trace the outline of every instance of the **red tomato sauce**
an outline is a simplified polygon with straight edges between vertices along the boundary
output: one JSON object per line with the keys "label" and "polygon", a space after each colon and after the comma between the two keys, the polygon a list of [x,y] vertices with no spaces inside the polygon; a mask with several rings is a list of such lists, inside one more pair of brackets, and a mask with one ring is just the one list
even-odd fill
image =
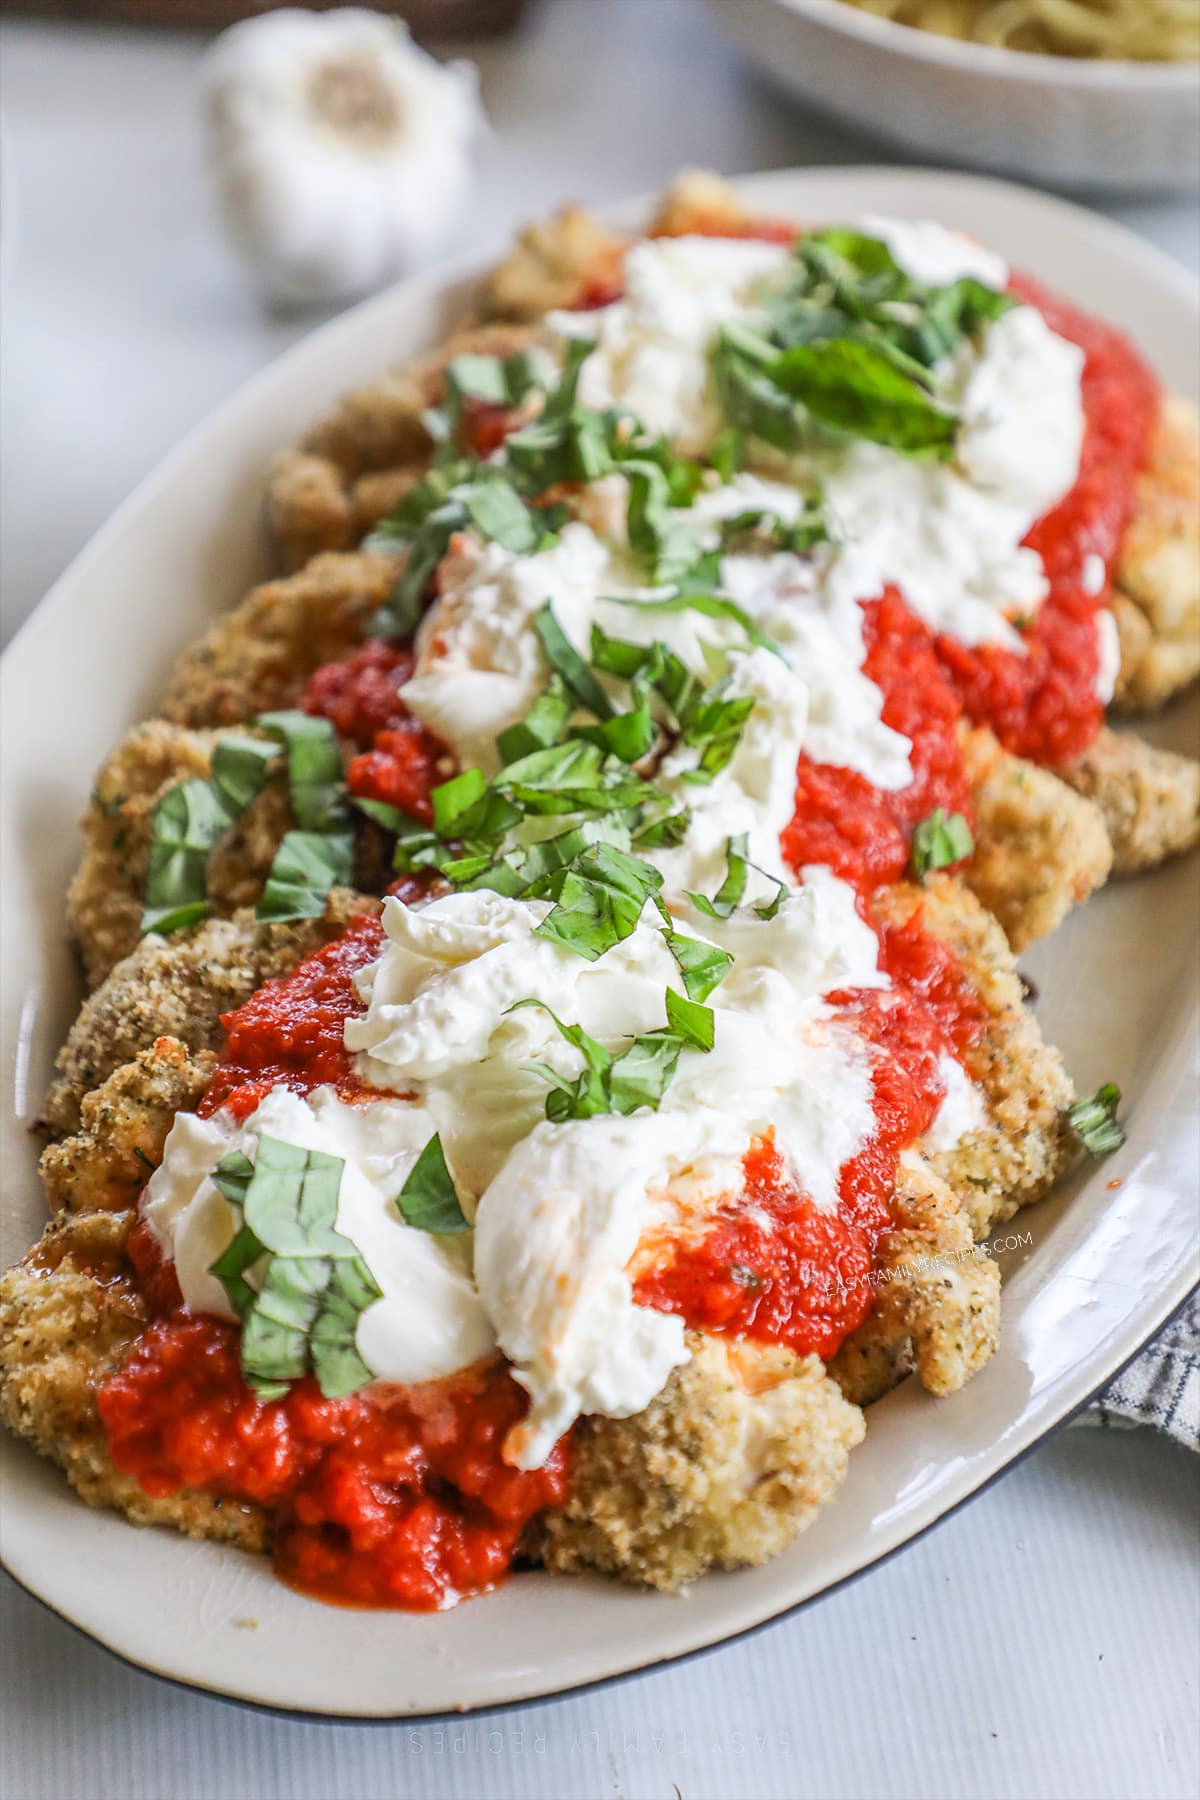
{"label": "red tomato sauce", "polygon": [[795,870],[812,863],[825,864],[864,893],[902,878],[908,863],[912,830],[938,806],[973,821],[969,789],[955,730],[962,708],[935,654],[933,638],[892,587],[881,598],[863,605],[865,654],[863,671],[883,692],[882,721],[911,740],[912,784],[893,793],[878,788],[856,771],[816,762],[803,753],[798,764],[795,814],[780,838],[784,856]]}
{"label": "red tomato sauce", "polygon": [[239,1370],[237,1327],[180,1312],[151,1324],[122,1368],[101,1388],[99,1410],[115,1465],[156,1497],[187,1488],[264,1507],[271,1514],[270,1539],[277,1574],[306,1593],[345,1604],[433,1611],[496,1585],[507,1573],[522,1532],[534,1515],[566,1497],[569,1466],[565,1443],[557,1446],[541,1470],[514,1470],[502,1457],[503,1438],[526,1411],[527,1398],[501,1363],[481,1365],[439,1382],[368,1390],[337,1400],[324,1399],[311,1377],[296,1383],[282,1400],[262,1401],[246,1387]]}
{"label": "red tomato sauce", "polygon": [[[1145,463],[1160,401],[1157,380],[1127,338],[1024,276],[1015,278],[1012,290],[1041,311],[1051,329],[1085,351],[1082,390],[1085,426],[1078,480],[1063,501],[1033,527],[1024,542],[1043,559],[1049,584],[1047,595],[1024,634],[1025,657],[992,645],[973,648],[940,636],[937,649],[973,719],[988,723],[1008,749],[1044,764],[1062,764],[1086,750],[1102,723],[1104,707],[1094,691],[1099,662],[1095,615],[1108,604],[1108,589],[1133,507],[1137,474]],[[1084,564],[1091,554],[1102,559],[1108,580],[1097,595],[1084,590]]]}
{"label": "red tomato sauce", "polygon": [[227,1041],[198,1111],[205,1117],[225,1106],[240,1120],[254,1111],[273,1087],[281,1085],[302,1094],[328,1083],[346,1100],[360,1098],[366,1091],[354,1071],[354,1060],[343,1044],[344,1021],[363,1010],[352,980],[357,973],[380,956],[384,930],[378,916],[363,916],[341,937],[303,961],[290,975],[266,983],[242,1006],[222,1016]]}
{"label": "red tomato sauce", "polygon": [[446,750],[406,708],[397,691],[412,675],[415,659],[411,650],[372,638],[344,657],[319,667],[310,678],[301,703],[306,711],[329,719],[340,736],[359,748],[347,768],[347,786],[353,795],[390,804],[425,824],[432,821],[430,792],[453,769]]}
{"label": "red tomato sauce", "polygon": [[938,1068],[939,1057],[964,1051],[983,1030],[983,1007],[951,953],[922,930],[919,915],[902,926],[880,926],[880,965],[892,978],[891,988],[830,994],[841,1018],[881,1051],[872,1076],[875,1128],[860,1152],[841,1169],[837,1212],[822,1212],[792,1178],[771,1139],[760,1140],[745,1160],[746,1188],[699,1238],[678,1240],[634,1284],[639,1303],[682,1315],[691,1327],[782,1343],[797,1353],[829,1358],[870,1313],[874,1298],[872,1273],[878,1239],[891,1223],[891,1202],[899,1155],[931,1126],[945,1092]]}

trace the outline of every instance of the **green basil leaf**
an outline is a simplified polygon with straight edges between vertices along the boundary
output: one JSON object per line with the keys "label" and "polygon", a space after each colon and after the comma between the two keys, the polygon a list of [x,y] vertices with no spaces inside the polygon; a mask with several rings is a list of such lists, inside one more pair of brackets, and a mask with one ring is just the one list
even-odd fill
{"label": "green basil leaf", "polygon": [[630,546],[647,564],[653,580],[662,583],[674,581],[695,559],[698,547],[694,532],[671,512],[671,496],[667,478],[662,468],[652,461],[631,460],[621,463],[621,470],[629,482],[628,533]]}
{"label": "green basil leaf", "polygon": [[261,924],[322,917],[330,889],[350,882],[353,863],[353,838],[350,833],[293,831],[286,834],[277,851],[265,886],[256,908],[256,920]]}
{"label": "green basil leaf", "polygon": [[397,1207],[404,1221],[412,1227],[437,1235],[457,1235],[470,1229],[448,1169],[439,1135],[435,1134],[424,1147],[409,1173],[397,1198]]}
{"label": "green basil leaf", "polygon": [[722,430],[709,446],[708,459],[724,484],[728,485],[743,468],[745,463],[745,451],[743,435],[739,428],[730,426]]}
{"label": "green basil leaf", "polygon": [[[222,1254],[210,1265],[209,1272],[220,1280],[236,1313],[243,1321],[256,1298],[256,1291],[245,1278],[245,1272],[265,1254],[264,1247],[250,1228],[243,1225]],[[218,1180],[218,1184],[224,1192],[224,1185]]]}
{"label": "green basil leaf", "polygon": [[266,1249],[278,1255],[298,1257],[314,1256],[335,1258],[353,1253],[353,1247],[334,1230],[343,1160],[320,1151],[309,1151],[260,1132],[253,1176],[246,1187],[243,1208],[245,1222]]}
{"label": "green basil leaf", "polygon": [[340,752],[331,721],[295,709],[261,714],[254,723],[283,746],[286,755],[290,804],[297,826],[303,831],[322,832],[346,823],[346,787]]}
{"label": "green basil leaf", "polygon": [[309,1333],[309,1350],[314,1374],[324,1398],[343,1397],[370,1383],[375,1378],[357,1351],[356,1336],[358,1320],[364,1311],[382,1297],[382,1291],[362,1257],[357,1255],[334,1262],[319,1310]]}
{"label": "green basil leaf", "polygon": [[254,1172],[254,1166],[242,1151],[235,1150],[228,1153],[215,1168],[212,1179],[225,1198],[238,1207],[244,1208],[246,1192]]}
{"label": "green basil leaf", "polygon": [[434,788],[430,796],[433,812],[435,830],[444,837],[454,836],[460,819],[477,805],[487,791],[487,780],[479,768],[470,768]]}
{"label": "green basil leaf", "polygon": [[565,872],[553,909],[536,929],[536,933],[561,945],[592,962],[635,930],[647,899],[662,887],[662,874],[650,864],[607,845],[594,845],[584,852]]}
{"label": "green basil leaf", "polygon": [[950,866],[970,856],[974,848],[974,840],[966,819],[958,813],[948,814],[940,806],[914,827],[910,855],[912,872],[919,878],[931,870]]}
{"label": "green basil leaf", "polygon": [[512,763],[536,750],[548,748],[556,744],[566,727],[572,709],[565,685],[560,675],[554,674],[523,720],[502,732],[495,741],[503,763]]}
{"label": "green basil leaf", "polygon": [[[469,523],[466,509],[458,499],[451,497],[441,502],[424,518],[410,544],[405,565],[388,599],[375,617],[371,629],[375,635],[407,640],[412,637],[421,618],[426,591],[449,547],[452,537]],[[367,547],[378,547],[374,536],[367,541]]]}
{"label": "green basil leaf", "polygon": [[928,452],[945,459],[952,455],[958,427],[957,416],[941,407],[928,391],[895,366],[895,360],[884,344],[839,339],[798,346],[780,352],[769,373],[774,384],[804,407],[809,416],[835,431],[881,443],[910,454]]}
{"label": "green basil leaf", "polygon": [[464,398],[491,405],[506,406],[511,398],[503,362],[496,356],[464,353],[450,360],[445,369],[445,382],[450,411],[457,418]]}
{"label": "green basil leaf", "polygon": [[652,821],[642,826],[634,833],[633,842],[639,850],[676,847],[683,842],[691,822],[691,812],[686,808]]}
{"label": "green basil leaf", "polygon": [[225,808],[235,819],[244,813],[265,787],[270,765],[279,754],[278,743],[239,735],[230,734],[221,738],[215,747],[211,762],[211,780]]}
{"label": "green basil leaf", "polygon": [[353,807],[391,833],[397,834],[410,832],[414,822],[412,816],[385,802],[365,798],[355,795],[349,795],[350,802]]}
{"label": "green basil leaf", "polygon": [[676,1072],[682,1048],[681,1040],[668,1032],[639,1035],[633,1039],[626,1050],[614,1061],[609,1080],[609,1111],[624,1117],[642,1107],[658,1108]]}
{"label": "green basil leaf", "polygon": [[749,865],[747,859],[748,838],[745,833],[728,840],[726,849],[727,869],[720,888],[711,901],[703,895],[689,891],[688,897],[703,914],[721,920],[727,920],[741,902],[745,892]]}
{"label": "green basil leaf", "polygon": [[690,998],[681,995],[668,987],[665,998],[668,1029],[684,1046],[707,1052],[712,1050],[715,1038],[714,1016],[711,1009]]}
{"label": "green basil leaf", "polygon": [[534,627],[546,659],[571,693],[600,720],[612,717],[613,708],[591,669],[571,644],[555,616],[548,601],[534,618]]}
{"label": "green basil leaf", "polygon": [[1125,1141],[1125,1133],[1117,1118],[1117,1110],[1121,1100],[1121,1091],[1115,1083],[1105,1083],[1091,1096],[1076,1102],[1068,1111],[1068,1121],[1086,1150],[1093,1156],[1106,1155],[1121,1147]]}
{"label": "green basil leaf", "polygon": [[309,1362],[309,1334],[318,1316],[331,1271],[330,1261],[320,1257],[275,1255],[268,1264],[262,1285],[243,1319],[240,1357],[243,1376],[262,1398],[277,1398],[286,1389],[285,1384],[306,1374]]}
{"label": "green basil leaf", "polygon": [[457,491],[473,526],[486,538],[494,540],[515,554],[525,555],[537,550],[542,537],[542,528],[512,487],[500,480],[486,480],[467,485]]}
{"label": "green basil leaf", "polygon": [[217,842],[237,822],[211,781],[196,777],[182,782],[167,791],[155,805],[140,930],[167,933],[203,919],[210,911],[206,898],[206,872],[209,853]]}
{"label": "green basil leaf", "polygon": [[680,970],[688,997],[695,1002],[705,1001],[721,982],[733,963],[733,956],[718,947],[668,929],[664,933],[665,942]]}

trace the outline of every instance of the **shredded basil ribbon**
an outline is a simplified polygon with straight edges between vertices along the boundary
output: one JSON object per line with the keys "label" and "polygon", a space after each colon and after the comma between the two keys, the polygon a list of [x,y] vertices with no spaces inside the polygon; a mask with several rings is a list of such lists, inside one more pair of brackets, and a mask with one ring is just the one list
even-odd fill
{"label": "shredded basil ribbon", "polygon": [[[342,1159],[259,1134],[256,1164],[239,1151],[230,1152],[217,1167],[212,1178],[223,1194],[240,1211],[242,1223],[229,1246],[211,1266],[242,1322],[241,1365],[246,1381],[264,1400],[282,1397],[291,1382],[311,1371],[326,1399],[338,1397],[365,1385],[373,1377],[356,1350],[355,1335],[358,1318],[383,1293],[354,1245],[336,1230],[337,1200],[344,1165]],[[248,1281],[248,1272],[265,1258],[257,1288]]]}
{"label": "shredded basil ribbon", "polygon": [[280,843],[255,914],[262,923],[321,916],[331,887],[350,880],[354,846],[340,753],[330,721],[298,711],[265,713],[251,723],[267,738],[223,737],[214,750],[209,779],[193,778],[168,790],[154,808],[141,930],[167,934],[199,922],[212,912],[207,896],[207,859],[219,840],[232,830],[264,788],[271,765],[282,749],[286,762],[290,804],[297,825]]}
{"label": "shredded basil ribbon", "polygon": [[458,1235],[470,1229],[446,1162],[439,1134],[435,1134],[420,1153],[398,1195],[397,1208],[408,1226],[438,1235]]}
{"label": "shredded basil ribbon", "polygon": [[752,909],[763,922],[774,919],[789,891],[788,886],[751,861],[748,856],[748,834],[741,834],[728,840],[726,848],[726,874],[718,891],[711,899],[701,894],[689,891],[688,898],[698,910],[706,916],[725,921],[743,902],[750,868],[775,884],[776,892],[770,901]]}
{"label": "shredded basil ribbon", "polygon": [[971,337],[1014,305],[1012,298],[968,277],[940,287],[918,283],[901,269],[884,243],[857,231],[831,230],[809,234],[798,241],[786,285],[768,300],[762,329],[734,323],[720,332],[712,363],[719,400],[732,426],[787,452],[824,433],[870,439],[910,455],[947,459],[953,455],[958,423],[956,413],[939,396],[936,368],[964,337]]}
{"label": "shredded basil ribbon", "polygon": [[1122,1094],[1115,1083],[1105,1083],[1091,1096],[1076,1102],[1068,1111],[1068,1121],[1085,1148],[1091,1155],[1099,1157],[1110,1153],[1121,1147],[1125,1141],[1125,1133],[1116,1116]]}
{"label": "shredded basil ribbon", "polygon": [[970,856],[974,849],[973,835],[965,818],[959,813],[947,813],[940,806],[915,826],[910,853],[911,868],[916,877],[921,878],[929,871],[951,866]]}
{"label": "shredded basil ribbon", "polygon": [[548,1014],[562,1038],[582,1055],[585,1066],[578,1077],[569,1081],[548,1063],[536,1062],[524,1066],[551,1084],[545,1105],[546,1118],[555,1123],[613,1114],[624,1116],[645,1107],[657,1110],[675,1074],[683,1049],[711,1052],[716,1034],[712,1010],[668,988],[665,992],[666,1025],[653,1032],[632,1036],[626,1049],[615,1056],[577,1024],[565,1024],[546,1004],[536,998],[518,1002],[510,1011],[533,1007]]}

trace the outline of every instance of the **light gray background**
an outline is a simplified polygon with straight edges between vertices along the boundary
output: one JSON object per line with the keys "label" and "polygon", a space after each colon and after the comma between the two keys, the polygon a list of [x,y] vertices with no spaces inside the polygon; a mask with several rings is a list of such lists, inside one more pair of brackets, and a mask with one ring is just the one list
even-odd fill
{"label": "light gray background", "polygon": [[[167,1687],[123,1667],[5,1583],[0,1779],[9,1800],[365,1800],[377,1796],[648,1800],[908,1800],[1191,1800],[1200,1786],[1200,1567],[1196,1553],[1197,1464],[1182,1450],[1145,1434],[1068,1430],[928,1537],[858,1583],[751,1639],[690,1663],[573,1699],[440,1727],[335,1727],[280,1721]],[[256,307],[213,230],[198,166],[193,94],[199,38],[9,24],[0,35],[4,216],[1,236],[0,621],[6,639],[115,503],[214,404],[315,321],[268,319]],[[738,64],[704,14],[684,0],[542,0],[513,39],[474,48],[494,129],[470,213],[448,248],[498,246],[514,223],[569,196],[598,201],[652,187],[689,161],[732,172],[768,166],[884,159],[888,153],[795,110]],[[1103,208],[1197,269],[1200,257],[1195,211],[1185,203],[1150,201]]]}

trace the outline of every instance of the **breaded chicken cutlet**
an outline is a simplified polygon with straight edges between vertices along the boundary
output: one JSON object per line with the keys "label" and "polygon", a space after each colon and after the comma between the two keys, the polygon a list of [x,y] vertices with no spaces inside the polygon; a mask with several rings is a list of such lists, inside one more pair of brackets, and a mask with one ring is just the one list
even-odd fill
{"label": "breaded chicken cutlet", "polygon": [[[216,1483],[153,1494],[113,1460],[97,1395],[145,1340],[154,1315],[130,1231],[173,1124],[201,1105],[225,1045],[228,1015],[373,917],[393,879],[391,826],[353,814],[352,872],[304,917],[255,921],[285,839],[303,831],[290,757],[271,763],[259,788],[207,856],[202,921],[162,936],[144,930],[147,877],[161,803],[182,782],[210,783],[218,750],[264,739],[260,715],[303,706],[313,675],[363,648],[404,580],[408,551],[373,533],[383,519],[421,495],[454,404],[451,364],[500,365],[556,354],[547,311],[615,300],[630,242],[577,208],[530,228],[483,286],[476,315],[438,349],[349,394],[268,471],[264,514],[279,573],[215,621],[169,672],[155,716],[132,730],[100,769],[83,823],[84,855],[68,896],[68,917],[91,992],[63,1047],[41,1117],[49,1140],[40,1167],[52,1218],[41,1241],[0,1283],[0,1420],[58,1464],[87,1503],[255,1552],[273,1548],[273,1512]],[[969,837],[908,866],[863,888],[860,912],[880,933],[909,931],[944,952],[978,1012],[977,1030],[954,1051],[977,1110],[946,1145],[919,1136],[900,1153],[857,1322],[825,1356],[688,1321],[684,1350],[647,1405],[578,1410],[564,1496],[531,1518],[518,1554],[557,1571],[591,1570],[670,1590],[713,1570],[760,1563],[784,1549],[836,1493],[866,1427],[863,1410],[912,1372],[932,1396],[957,1391],[995,1353],[1000,1329],[1000,1270],[981,1247],[992,1231],[1048,1192],[1080,1150],[1075,1092],[1058,1052],[1044,1042],[1013,960],[1108,880],[1151,868],[1200,839],[1200,765],[1104,725],[1085,750],[1049,767],[1018,754],[963,711],[946,753],[962,757]],[[1194,409],[1169,397],[1160,407],[1115,573],[1110,601],[1120,658],[1110,711],[1130,715],[1161,707],[1200,673],[1200,458]],[[691,174],[671,187],[650,230],[653,237],[754,236],[754,222],[735,193],[715,177]],[[483,408],[495,442],[542,419],[543,390],[535,382]],[[555,662],[550,665],[603,721],[607,715],[566,651]],[[571,480],[547,488],[563,519],[591,521]],[[640,532],[664,543],[668,527],[643,497]],[[644,742],[636,770],[657,773],[665,744]],[[760,1286],[756,1271],[731,1262],[734,1284]],[[345,774],[356,746],[330,734]],[[436,767],[443,782],[459,766],[450,747]],[[940,808],[923,823],[947,830]]]}

